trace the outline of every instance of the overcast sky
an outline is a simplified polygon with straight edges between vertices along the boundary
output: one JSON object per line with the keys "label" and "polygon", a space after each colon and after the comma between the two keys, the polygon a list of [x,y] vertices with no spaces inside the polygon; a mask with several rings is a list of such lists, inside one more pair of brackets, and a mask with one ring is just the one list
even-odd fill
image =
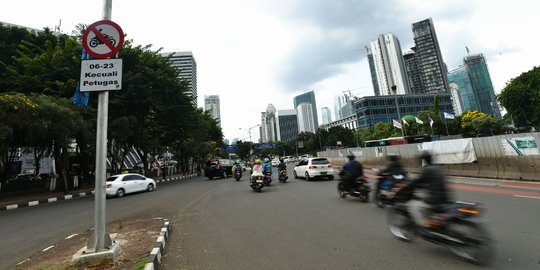
{"label": "overcast sky", "polygon": [[[293,109],[293,97],[304,92],[315,90],[319,120],[321,124],[321,107],[328,106],[334,115],[333,101],[335,96],[349,90],[356,96],[374,95],[364,46],[381,34],[391,32],[397,36],[404,51],[413,46],[411,24],[429,17],[433,19],[444,60],[450,70],[459,66],[466,54],[465,45],[474,53],[483,53],[486,57],[496,93],[500,92],[508,80],[540,64],[539,42],[540,16],[540,0],[518,0],[514,1],[494,0],[336,0],[192,0],[177,1],[169,0],[140,1],[136,0],[113,0],[112,18],[136,44],[152,44],[155,50],[162,48],[164,52],[181,51],[192,51],[197,61],[199,106],[204,107],[204,95],[219,94],[221,101],[222,126],[226,139],[238,138],[247,140],[247,129],[260,123],[260,114],[271,102],[278,110]],[[45,27],[53,28],[62,20],[61,31],[69,34],[77,23],[90,24],[102,18],[103,0],[74,0],[19,0],[3,2],[0,11],[0,21],[41,29]],[[257,140],[259,136],[257,129],[252,129],[252,140]]]}

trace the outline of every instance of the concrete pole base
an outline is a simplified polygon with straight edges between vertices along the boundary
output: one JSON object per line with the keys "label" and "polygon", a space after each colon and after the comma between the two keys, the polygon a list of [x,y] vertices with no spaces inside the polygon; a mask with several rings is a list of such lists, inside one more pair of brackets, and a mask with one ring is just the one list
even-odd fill
{"label": "concrete pole base", "polygon": [[117,261],[120,250],[120,244],[118,241],[114,241],[110,249],[98,252],[86,253],[87,247],[84,247],[77,252],[72,258],[71,267],[75,269],[84,269],[87,267],[103,266],[108,265],[113,265]]}

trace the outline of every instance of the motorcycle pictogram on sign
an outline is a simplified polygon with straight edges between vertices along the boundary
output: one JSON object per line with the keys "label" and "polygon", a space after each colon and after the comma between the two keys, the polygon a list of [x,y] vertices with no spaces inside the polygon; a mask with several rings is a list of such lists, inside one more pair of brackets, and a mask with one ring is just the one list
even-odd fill
{"label": "motorcycle pictogram on sign", "polygon": [[85,50],[93,57],[99,59],[104,59],[115,55],[122,47],[124,39],[124,34],[121,28],[115,23],[109,20],[101,20],[90,25],[83,33],[82,44]]}

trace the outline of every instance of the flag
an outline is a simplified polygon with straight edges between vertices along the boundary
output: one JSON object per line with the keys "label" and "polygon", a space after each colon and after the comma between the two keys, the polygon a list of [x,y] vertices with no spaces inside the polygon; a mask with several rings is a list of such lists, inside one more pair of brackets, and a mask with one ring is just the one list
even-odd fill
{"label": "flag", "polygon": [[421,124],[423,124],[423,121],[417,117],[415,117],[416,123]]}
{"label": "flag", "polygon": [[407,126],[409,126],[409,123],[404,119],[402,119],[403,124]]}
{"label": "flag", "polygon": [[402,127],[401,123],[393,119],[393,126],[397,128],[402,129]]}
{"label": "flag", "polygon": [[428,117],[427,115],[430,126],[431,128],[433,125],[434,121],[428,113]]}
{"label": "flag", "polygon": [[444,118],[447,119],[454,119],[454,115],[450,113],[443,112]]}
{"label": "flag", "polygon": [[[77,84],[74,95],[72,98],[72,103],[81,106],[87,106],[89,98],[89,92],[80,92],[80,85],[78,82]],[[82,53],[81,60],[92,59],[93,59],[93,57],[87,54],[87,52],[83,49],[82,48]]]}

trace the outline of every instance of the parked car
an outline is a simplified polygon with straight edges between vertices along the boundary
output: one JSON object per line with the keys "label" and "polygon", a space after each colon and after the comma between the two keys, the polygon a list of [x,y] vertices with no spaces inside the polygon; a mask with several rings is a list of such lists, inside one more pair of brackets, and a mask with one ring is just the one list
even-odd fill
{"label": "parked car", "polygon": [[119,197],[123,197],[125,194],[143,191],[154,191],[156,187],[156,182],[152,179],[139,174],[131,173],[125,174],[113,175],[106,179],[106,194],[108,198],[114,196]]}
{"label": "parked car", "polygon": [[294,169],[293,173],[295,178],[304,177],[308,181],[309,181],[315,178],[322,178],[324,177],[330,180],[334,180],[334,170],[329,160],[326,158],[317,157],[319,158],[307,158],[301,159]]}

